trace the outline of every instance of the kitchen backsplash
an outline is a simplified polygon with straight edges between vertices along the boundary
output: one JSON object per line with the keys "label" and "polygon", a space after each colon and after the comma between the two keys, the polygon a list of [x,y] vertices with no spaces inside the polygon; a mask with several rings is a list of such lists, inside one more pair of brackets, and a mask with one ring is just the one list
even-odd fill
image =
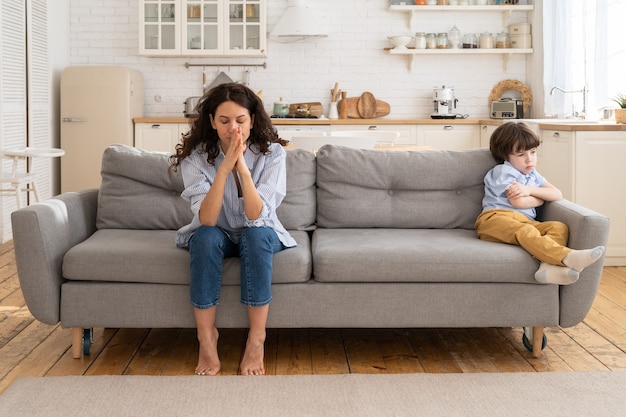
{"label": "kitchen backsplash", "polygon": [[[403,34],[413,35],[409,25],[409,13],[389,10],[390,0],[309,0],[308,4],[327,26],[328,38],[288,43],[278,43],[268,40],[267,59],[155,58],[138,56],[138,0],[119,0],[108,2],[100,0],[71,0],[71,65],[122,65],[142,71],[145,83],[145,116],[183,116],[184,102],[187,97],[202,95],[202,67],[185,67],[186,62],[224,64],[218,67],[205,67],[208,84],[222,71],[235,80],[243,80],[245,68],[250,71],[249,84],[254,91],[262,90],[266,110],[271,113],[274,102],[281,98],[288,103],[318,101],[322,103],[326,115],[330,99],[330,92],[335,82],[352,97],[369,90],[377,98],[391,104],[390,118],[427,118],[433,110],[432,97],[434,87],[453,86],[458,103],[457,112],[473,117],[488,117],[489,109],[488,97],[494,85],[505,79],[516,79],[526,82],[526,54],[512,54],[505,71],[503,56],[498,54],[464,55],[423,55],[418,58],[411,73],[409,69],[410,58],[400,55],[392,55],[383,49],[391,46],[387,36]],[[463,33],[500,32],[503,20],[501,13],[431,12],[418,17],[419,32],[446,32],[455,24]],[[268,0],[268,32],[272,29],[287,5],[287,0]],[[236,64],[267,62],[267,68],[230,66]],[[526,14],[517,12],[511,15],[510,23],[526,20]]]}

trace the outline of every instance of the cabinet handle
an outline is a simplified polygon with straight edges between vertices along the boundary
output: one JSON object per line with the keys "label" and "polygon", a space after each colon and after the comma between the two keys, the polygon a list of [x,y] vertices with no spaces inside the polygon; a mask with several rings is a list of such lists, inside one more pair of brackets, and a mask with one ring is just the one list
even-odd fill
{"label": "cabinet handle", "polygon": [[455,128],[451,125],[446,125],[442,128],[445,130],[452,130]]}
{"label": "cabinet handle", "polygon": [[379,129],[378,126],[372,125],[373,126],[369,126],[368,129],[369,130],[377,130]]}
{"label": "cabinet handle", "polygon": [[160,128],[161,125],[159,124],[152,124],[151,128],[156,129]]}
{"label": "cabinet handle", "polygon": [[560,133],[558,132],[554,132],[552,136],[555,138],[559,138],[560,137]]}

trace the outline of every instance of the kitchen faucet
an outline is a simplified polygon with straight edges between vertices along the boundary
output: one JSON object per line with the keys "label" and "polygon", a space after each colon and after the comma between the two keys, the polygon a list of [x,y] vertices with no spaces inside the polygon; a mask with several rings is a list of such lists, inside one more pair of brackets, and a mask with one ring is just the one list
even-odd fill
{"label": "kitchen faucet", "polygon": [[582,109],[581,113],[573,111],[572,114],[575,117],[580,117],[584,119],[586,116],[586,108],[588,88],[585,84],[581,90],[565,90],[557,86],[552,87],[549,94],[553,95],[556,90],[560,91],[563,93],[582,93],[583,103]]}

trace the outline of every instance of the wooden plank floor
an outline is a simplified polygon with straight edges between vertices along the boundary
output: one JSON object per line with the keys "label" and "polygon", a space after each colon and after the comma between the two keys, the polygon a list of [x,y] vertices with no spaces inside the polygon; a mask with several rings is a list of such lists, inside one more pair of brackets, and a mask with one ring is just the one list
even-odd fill
{"label": "wooden plank floor", "polygon": [[[266,369],[268,374],[394,373],[527,372],[605,370],[626,370],[626,267],[606,267],[598,294],[592,309],[583,323],[571,328],[547,328],[548,343],[542,358],[534,358],[521,344],[522,329],[517,328],[441,329],[269,329],[266,346]],[[71,358],[71,330],[40,323],[31,316],[25,304],[17,277],[12,242],[0,246],[0,393],[16,379],[23,376],[97,375],[191,375],[197,359],[197,343],[194,329],[95,329],[91,355],[80,359]],[[222,375],[236,375],[246,336],[245,329],[222,329],[219,348],[222,362]]]}

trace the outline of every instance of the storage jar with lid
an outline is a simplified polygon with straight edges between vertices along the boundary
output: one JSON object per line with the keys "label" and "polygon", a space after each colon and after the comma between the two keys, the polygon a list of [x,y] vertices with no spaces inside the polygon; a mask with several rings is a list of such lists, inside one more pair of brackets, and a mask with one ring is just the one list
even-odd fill
{"label": "storage jar with lid", "polygon": [[435,34],[433,33],[428,33],[426,36],[426,49],[435,49],[437,48],[437,44]]}
{"label": "storage jar with lid", "polygon": [[423,32],[417,32],[415,35],[415,48],[418,49],[425,49],[426,47],[426,34]]}
{"label": "storage jar with lid", "polygon": [[511,41],[508,33],[506,32],[501,32],[497,34],[495,39],[496,43],[496,48],[511,48]]}
{"label": "storage jar with lid", "polygon": [[449,44],[451,48],[455,49],[458,48],[461,41],[461,33],[459,29],[458,29],[455,24],[450,30],[448,33]]}
{"label": "storage jar with lid", "polygon": [[489,49],[494,47],[494,39],[492,34],[488,32],[487,32],[480,34],[479,44],[481,49]]}
{"label": "storage jar with lid", "polygon": [[473,33],[468,33],[463,36],[462,41],[462,48],[467,49],[471,49],[478,48],[478,41],[476,35]]}
{"label": "storage jar with lid", "polygon": [[448,47],[448,38],[447,33],[438,33],[436,40],[437,44],[437,49],[447,49]]}

